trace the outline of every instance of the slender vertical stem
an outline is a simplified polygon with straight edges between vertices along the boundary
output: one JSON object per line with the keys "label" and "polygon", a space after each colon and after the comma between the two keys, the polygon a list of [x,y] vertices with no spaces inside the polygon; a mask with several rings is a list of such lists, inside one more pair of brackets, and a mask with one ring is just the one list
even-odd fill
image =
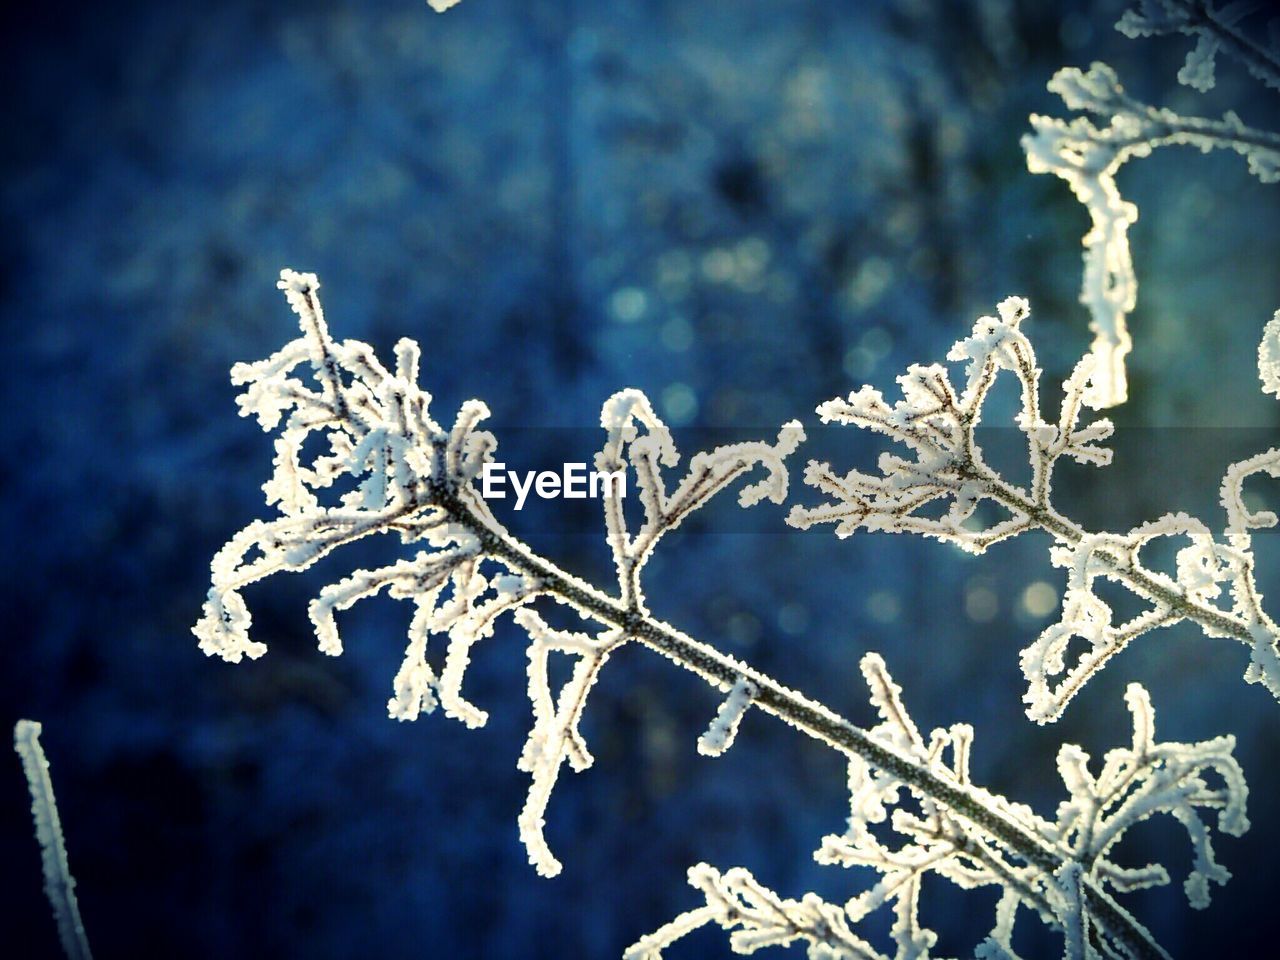
{"label": "slender vertical stem", "polygon": [[75,893],[75,881],[70,871],[61,824],[49,772],[49,764],[39,741],[42,725],[32,720],[19,720],[14,727],[14,746],[21,759],[32,797],[32,813],[41,850],[45,882],[45,892],[54,913],[63,950],[69,960],[92,960]]}

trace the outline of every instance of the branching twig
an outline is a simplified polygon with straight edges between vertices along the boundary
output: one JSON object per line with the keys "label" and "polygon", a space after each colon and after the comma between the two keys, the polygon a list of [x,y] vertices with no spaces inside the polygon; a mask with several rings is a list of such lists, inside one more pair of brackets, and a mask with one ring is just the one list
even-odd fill
{"label": "branching twig", "polygon": [[[351,539],[381,532],[398,533],[404,542],[428,544],[416,557],[379,570],[359,571],[322,592],[311,608],[322,650],[333,655],[342,650],[332,614],[383,588],[416,604],[406,659],[396,679],[390,715],[406,720],[441,703],[446,713],[476,726],[487,717],[460,693],[471,646],[510,610],[530,637],[529,694],[535,720],[519,764],[534,778],[519,828],[533,864],[547,876],[561,870],[542,836],[545,805],[563,761],[580,771],[592,761],[576,725],[588,691],[610,651],[631,641],[652,648],[729,694],[721,735],[704,739],[714,752],[750,708],[770,713],[849,758],[850,762],[908,788],[931,809],[947,811],[948,842],[972,851],[971,861],[1000,864],[1000,876],[1031,905],[1039,895],[1018,877],[1020,869],[1042,878],[1056,877],[1075,860],[1043,819],[971,784],[963,758],[953,768],[938,764],[937,750],[863,728],[650,614],[644,600],[640,575],[659,540],[708,499],[754,469],[765,473],[738,493],[742,504],[785,498],[788,476],[783,462],[804,436],[797,423],[784,425],[775,443],[737,443],[693,456],[685,475],[670,490],[663,473],[679,461],[672,438],[640,392],[624,390],[605,403],[601,421],[608,435],[595,465],[610,472],[628,467],[637,479],[644,520],[632,533],[618,486],[604,497],[607,537],[618,572],[616,596],[571,574],[511,535],[492,513],[473,481],[493,455],[497,440],[477,427],[488,411],[476,400],[464,405],[453,428],[447,431],[428,415],[428,396],[416,385],[419,351],[413,341],[400,341],[395,372],[383,368],[366,344],[330,339],[311,275],[284,271],[280,284],[299,318],[304,336],[264,362],[236,365],[232,379],[245,386],[241,412],[256,415],[265,429],[281,428],[274,477],[263,487],[284,515],[248,525],[213,560],[213,586],[196,632],[205,651],[231,661],[263,655],[265,647],[249,638],[250,617],[239,588],[278,570],[299,570]],[[1093,875],[1083,875],[1080,895],[1093,929],[1127,957],[1159,957],[1164,953]],[[597,636],[553,630],[528,606],[540,598],[555,599],[601,631]],[[572,676],[556,696],[549,688],[546,658],[553,652],[577,658]],[[438,678],[426,662],[426,636],[448,634],[448,650]],[[1053,449],[1088,458],[1093,434],[1073,431]],[[300,452],[309,434],[323,432],[331,452],[304,464]],[[322,506],[319,495],[345,475],[355,483],[334,506]],[[310,390],[290,372],[308,362],[321,390]],[[955,749],[967,757],[966,737],[953,735]],[[498,576],[484,573],[485,564],[502,569]],[[877,686],[890,689],[887,673]]]}

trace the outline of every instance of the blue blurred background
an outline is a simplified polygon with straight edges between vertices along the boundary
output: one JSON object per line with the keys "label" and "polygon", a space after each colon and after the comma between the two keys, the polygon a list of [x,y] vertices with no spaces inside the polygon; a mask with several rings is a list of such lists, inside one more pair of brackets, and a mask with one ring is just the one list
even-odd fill
{"label": "blue blurred background", "polygon": [[[527,864],[514,827],[527,779],[514,768],[528,720],[521,637],[508,623],[478,651],[467,689],[492,720],[476,733],[435,715],[399,725],[384,714],[409,612],[388,599],[367,602],[342,619],[348,654],[333,661],[316,653],[304,607],[323,582],[396,553],[386,542],[248,592],[266,658],[235,666],[205,659],[192,636],[214,550],[263,507],[271,443],[236,413],[227,368],[277,349],[295,330],[273,281],[282,265],[319,273],[333,330],[388,349],[403,334],[425,342],[424,376],[442,415],[472,395],[489,402],[508,462],[523,469],[590,457],[600,401],[623,385],[645,388],[687,443],[728,430],[760,435],[865,381],[887,387],[908,362],[933,360],[1006,294],[1028,295],[1046,379],[1060,382],[1089,341],[1077,296],[1085,215],[1058,179],[1028,175],[1018,141],[1030,112],[1063,113],[1044,85],[1057,67],[1106,59],[1139,97],[1176,108],[1280,128],[1278,104],[1228,60],[1207,97],[1174,83],[1185,41],[1128,41],[1113,30],[1117,2],[706,0],[467,0],[443,17],[416,0],[230,0],[209,6],[125,0],[114,4],[23,5],[3,13],[0,298],[4,340],[0,720],[42,720],[86,924],[98,957],[610,957],[697,900],[682,878],[692,862],[747,866],[784,896],[813,889],[842,902],[868,878],[812,863],[821,836],[844,828],[844,773],[839,759],[768,718],[751,716],[731,753],[713,763],[694,749],[718,698],[693,678],[638,648],[611,660],[587,715],[597,766],[556,789],[547,833],[565,874],[541,881]],[[1099,755],[1130,736],[1120,692],[1130,678],[1149,685],[1164,738],[1193,740],[1233,731],[1252,787],[1253,833],[1218,850],[1237,877],[1203,914],[1187,909],[1179,886],[1191,856],[1172,823],[1135,830],[1129,862],[1166,861],[1176,883],[1128,902],[1177,956],[1228,956],[1245,948],[1271,910],[1280,706],[1240,680],[1246,653],[1185,627],[1142,639],[1047,730],[1023,719],[1017,653],[1051,619],[1062,580],[1035,536],[973,559],[933,542],[786,532],[781,508],[763,506],[747,528],[708,522],[670,539],[648,577],[654,612],[862,722],[871,719],[855,665],[865,650],[882,652],[922,726],[974,723],[976,777],[1050,814],[1061,793],[1052,758],[1065,738]],[[1278,405],[1258,392],[1254,358],[1262,325],[1280,303],[1280,190],[1250,179],[1240,158],[1169,150],[1125,168],[1120,187],[1143,211],[1132,233],[1141,289],[1116,465],[1066,476],[1062,499],[1085,522],[1120,528],[1179,509],[1219,522],[1216,484],[1229,460],[1275,442]],[[17,758],[0,778],[0,913],[8,957],[57,955]],[[990,926],[994,894],[958,892],[927,884],[923,919],[941,932],[940,955],[965,955]],[[553,504],[527,522],[534,545],[599,583],[611,575],[602,535],[557,519]],[[875,453],[867,436],[824,437],[849,464]],[[725,936],[712,930],[672,956],[722,957]],[[1053,938],[1028,936],[1027,956],[1053,956]]]}

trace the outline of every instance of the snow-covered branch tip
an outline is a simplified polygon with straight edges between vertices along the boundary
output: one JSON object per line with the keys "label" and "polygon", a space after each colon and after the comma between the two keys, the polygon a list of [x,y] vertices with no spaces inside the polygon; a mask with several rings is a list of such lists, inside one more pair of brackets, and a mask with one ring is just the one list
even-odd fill
{"label": "snow-covered branch tip", "polygon": [[69,960],[91,960],[91,955],[75,892],[75,881],[71,873],[60,819],[49,771],[49,764],[39,739],[43,726],[34,720],[18,720],[14,729],[14,748],[20,757],[32,800],[32,813],[42,858],[45,893],[53,911],[63,952]]}
{"label": "snow-covered branch tip", "polygon": [[[1000,304],[999,316],[979,318],[971,336],[956,343],[947,358],[967,364],[964,388],[957,389],[943,365],[911,366],[899,380],[904,398],[890,407],[879,391],[868,386],[818,407],[823,421],[842,423],[879,433],[908,448],[911,458],[886,451],[879,459],[879,476],[854,470],[841,476],[828,463],[810,462],[805,481],[829,497],[821,506],[793,508],[787,522],[802,528],[830,522],[842,538],[858,530],[920,534],[946,541],[973,553],[1032,529],[1047,532],[1056,540],[1050,559],[1068,571],[1061,618],[1021,653],[1029,717],[1041,722],[1057,719],[1078,690],[1138,635],[1187,619],[1211,636],[1232,638],[1249,646],[1253,655],[1245,679],[1262,683],[1280,700],[1279,629],[1261,606],[1249,531],[1276,523],[1274,515],[1245,511],[1240,486],[1252,476],[1280,472],[1280,453],[1273,450],[1230,467],[1221,494],[1229,516],[1225,534],[1217,539],[1203,522],[1183,514],[1170,514],[1125,533],[1089,532],[1059,511],[1052,502],[1052,476],[1063,457],[1094,465],[1107,465],[1112,453],[1099,444],[1113,433],[1108,419],[1081,424],[1090,377],[1097,372],[1097,359],[1086,355],[1063,385],[1063,400],[1057,423],[1044,420],[1040,400],[1040,372],[1032,346],[1020,325],[1029,312],[1026,301],[1012,297]],[[1019,383],[1023,407],[1014,420],[1026,443],[1030,480],[1022,485],[995,470],[985,460],[976,433],[990,389],[1003,371],[1012,371]],[[1098,577],[1121,584],[1145,603],[1147,608],[1126,623],[1114,624],[1111,609],[1094,588]],[[1271,320],[1260,349],[1260,374],[1265,386],[1280,389],[1280,319]],[[1148,566],[1141,555],[1153,541],[1169,537],[1186,539],[1169,573]],[[1088,645],[1070,665],[1068,647],[1078,638]]]}
{"label": "snow-covered branch tip", "polygon": [[1204,151],[1229,148],[1246,157],[1250,172],[1265,184],[1280,181],[1280,135],[1245,126],[1237,115],[1230,111],[1220,120],[1180,116],[1167,109],[1152,107],[1133,98],[1124,90],[1112,68],[1096,62],[1086,71],[1064,67],[1050,81],[1048,89],[1061,96],[1068,110],[1081,111],[1107,123],[1100,127],[1087,115],[1067,121],[1040,115],[1031,116],[1032,131],[1021,139],[1031,173],[1053,173],[1064,180],[1089,213],[1092,226],[1084,238],[1084,271],[1080,301],[1089,309],[1096,367],[1085,402],[1096,409],[1122,404],[1127,396],[1126,357],[1133,346],[1126,321],[1136,304],[1138,287],[1127,232],[1138,216],[1137,206],[1121,197],[1114,177],[1127,161],[1165,145],[1189,145]]}
{"label": "snow-covered branch tip", "polygon": [[[640,390],[623,390],[605,402],[600,420],[607,436],[595,462],[608,472],[634,471],[644,518],[633,534],[624,513],[622,484],[609,484],[603,499],[607,537],[618,571],[618,596],[611,596],[556,568],[511,535],[492,513],[474,482],[496,451],[497,438],[480,427],[489,410],[476,399],[463,404],[451,428],[432,419],[429,394],[417,384],[421,349],[412,339],[396,344],[394,368],[384,367],[368,344],[330,336],[314,275],[285,269],[278,284],[298,318],[302,335],[264,361],[236,364],[232,372],[242,416],[255,416],[264,430],[276,432],[274,473],[262,488],[277,516],[253,522],[232,537],[211,561],[212,585],[195,633],[204,652],[231,662],[262,656],[267,647],[250,637],[251,617],[241,590],[278,571],[303,571],[339,547],[374,534],[395,534],[418,552],[381,568],[359,570],[322,588],[308,609],[321,652],[334,656],[343,652],[335,614],[380,591],[414,603],[404,660],[395,678],[387,712],[395,719],[411,720],[436,708],[472,727],[485,724],[488,715],[461,692],[473,644],[492,634],[496,619],[510,611],[529,637],[529,692],[534,721],[519,764],[533,779],[518,826],[532,863],[546,876],[561,870],[542,836],[545,808],[562,763],[583,771],[592,761],[577,725],[590,688],[608,656],[647,616],[641,583],[642,568],[660,539],[715,495],[754,470],[762,475],[741,487],[738,500],[746,507],[766,498],[780,504],[788,492],[785,460],[804,438],[798,422],[784,424],[775,443],[736,443],[694,455],[685,474],[669,489],[665,473],[680,462],[671,434]],[[571,607],[595,633],[553,630],[528,605],[546,597]],[[574,659],[573,674],[557,693],[551,690],[547,660],[554,652]],[[446,635],[447,649],[438,670],[428,658],[428,637]],[[718,662],[712,651],[696,657],[699,667]]]}
{"label": "snow-covered branch tip", "polygon": [[[673,484],[665,476],[680,460],[670,433],[640,391],[623,390],[605,402],[600,419],[606,436],[595,462],[602,470],[633,472],[640,503],[628,519],[617,484],[603,500],[608,543],[617,567],[616,592],[610,593],[571,575],[512,536],[490,512],[474,481],[495,452],[497,439],[478,427],[488,411],[477,401],[466,402],[449,430],[431,418],[428,395],[417,385],[420,349],[409,339],[397,344],[394,370],[383,367],[367,344],[330,337],[313,275],[284,271],[279,284],[302,326],[302,336],[265,361],[233,367],[241,411],[277,433],[275,471],[263,489],[279,516],[251,523],[214,557],[210,595],[195,631],[205,652],[232,661],[263,655],[265,647],[249,637],[250,616],[240,590],[278,570],[301,570],[353,539],[388,532],[419,548],[418,554],[375,570],[360,570],[322,589],[309,608],[322,652],[335,655],[343,650],[335,613],[383,589],[414,604],[405,659],[395,679],[389,714],[407,720],[436,707],[472,726],[486,722],[486,714],[461,694],[470,649],[508,611],[528,636],[528,692],[534,719],[518,765],[531,776],[530,791],[517,823],[532,864],[548,877],[561,870],[543,837],[547,802],[564,762],[579,771],[592,763],[579,723],[593,683],[612,652],[624,643],[639,643],[693,672],[729,697],[699,744],[704,752],[722,752],[749,706],[777,717],[845,756],[895,779],[969,824],[979,824],[1010,859],[1053,874],[1065,863],[1063,852],[1053,849],[1010,809],[995,807],[961,777],[848,721],[815,702],[648,614],[640,582],[644,564],[662,537],[718,492],[754,471],[738,497],[744,505],[787,497],[786,459],[804,438],[798,422],[784,424],[774,443],[742,442],[695,455]],[[1104,893],[1089,891],[1089,903],[1103,914],[1110,935],[1135,957],[1159,956],[1139,924],[1110,908]],[[552,627],[531,604],[551,599],[575,611],[588,628],[578,632]],[[571,676],[553,690],[548,659],[554,654],[572,658]],[[427,639],[435,632],[448,635],[440,669],[428,661]]]}
{"label": "snow-covered branch tip", "polygon": [[1267,45],[1257,43],[1241,29],[1241,22],[1266,4],[1236,0],[1221,6],[1212,0],[1138,0],[1135,6],[1125,11],[1115,28],[1131,39],[1178,34],[1194,38],[1195,42],[1177,75],[1178,82],[1202,92],[1212,89],[1216,82],[1215,67],[1216,55],[1220,50],[1240,61],[1254,77],[1273,89],[1280,90],[1280,54],[1274,39]]}
{"label": "snow-covered branch tip", "polygon": [[[1113,896],[1169,883],[1169,874],[1159,863],[1127,868],[1111,858],[1128,829],[1158,813],[1168,814],[1186,829],[1194,862],[1183,888],[1193,908],[1207,906],[1211,883],[1224,884],[1231,874],[1215,860],[1211,830],[1238,837],[1248,829],[1246,784],[1232,753],[1234,742],[1230,735],[1195,744],[1155,742],[1154,715],[1145,689],[1134,683],[1125,694],[1133,725],[1131,745],[1109,751],[1096,775],[1089,768],[1089,756],[1074,744],[1061,747],[1057,765],[1068,793],[1053,819],[1042,818],[1027,807],[984,792],[989,808],[1010,814],[1065,856],[1057,870],[1010,861],[978,822],[967,821],[890,775],[855,758],[849,767],[850,813],[846,832],[825,837],[815,857],[820,863],[872,870],[875,881],[840,907],[809,893],[797,900],[782,898],[740,867],[721,872],[703,863],[689,870],[689,882],[702,894],[706,904],[681,915],[630,947],[625,960],[658,960],[667,947],[694,930],[713,922],[729,932],[731,949],[740,954],[799,941],[807,943],[810,957],[846,960],[880,960],[929,957],[938,937],[919,918],[919,894],[924,877],[934,875],[966,889],[993,887],[1000,891],[993,930],[972,956],[1016,960],[1012,933],[1019,909],[1064,933],[1063,956],[1069,960],[1133,956],[1134,947],[1115,942],[1108,931],[1120,908]],[[902,704],[901,693],[878,655],[868,654],[861,666],[881,722],[870,733],[887,748],[911,756],[951,782],[969,786],[969,754],[974,731],[963,723],[922,736]],[[893,911],[892,951],[886,953],[856,932],[861,921],[885,906]],[[903,806],[904,794],[913,801],[913,810]],[[1153,943],[1151,955],[1165,955]]]}
{"label": "snow-covered branch tip", "polygon": [[707,756],[718,756],[724,753],[733,743],[742,719],[758,692],[757,686],[745,677],[740,677],[735,683],[708,728],[698,740],[698,752]]}

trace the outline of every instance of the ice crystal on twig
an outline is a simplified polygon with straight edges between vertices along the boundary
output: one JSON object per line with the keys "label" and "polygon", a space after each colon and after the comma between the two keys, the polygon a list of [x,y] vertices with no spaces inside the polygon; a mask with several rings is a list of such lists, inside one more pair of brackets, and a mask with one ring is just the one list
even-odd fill
{"label": "ice crystal on twig", "polygon": [[1125,359],[1132,346],[1126,319],[1136,306],[1137,288],[1127,230],[1138,218],[1138,207],[1121,197],[1114,177],[1128,160],[1149,155],[1154,148],[1174,144],[1194,146],[1205,152],[1228,147],[1246,157],[1251,172],[1266,184],[1280,180],[1280,136],[1245,126],[1232,111],[1219,120],[1183,116],[1139,102],[1125,91],[1110,66],[1096,62],[1086,71],[1065,67],[1052,78],[1048,89],[1061,96],[1067,108],[1106,121],[1104,127],[1086,115],[1068,121],[1036,114],[1030,118],[1033,130],[1022,141],[1031,173],[1052,173],[1065,180],[1091,217],[1091,228],[1084,238],[1084,274],[1080,300],[1090,311],[1096,369],[1084,402],[1102,409],[1122,403],[1127,397]]}
{"label": "ice crystal on twig", "polygon": [[[887,436],[912,452],[912,459],[886,452],[880,456],[878,476],[854,470],[841,476],[827,463],[810,462],[804,479],[830,499],[817,507],[794,507],[788,521],[801,528],[832,522],[840,538],[861,530],[921,534],[949,542],[974,553],[1031,529],[1047,532],[1057,541],[1050,554],[1053,564],[1068,570],[1061,617],[1022,652],[1021,666],[1028,683],[1028,715],[1040,722],[1056,719],[1077,691],[1138,635],[1184,620],[1195,621],[1208,636],[1233,638],[1250,646],[1253,658],[1245,679],[1264,684],[1280,699],[1280,660],[1276,653],[1277,624],[1262,610],[1249,531],[1276,524],[1272,514],[1250,514],[1244,507],[1240,488],[1248,478],[1263,473],[1277,475],[1280,452],[1270,451],[1232,466],[1223,482],[1222,499],[1229,517],[1225,536],[1219,540],[1201,520],[1173,513],[1124,533],[1089,532],[1060,512],[1052,502],[1052,476],[1063,457],[1098,466],[1110,462],[1110,451],[1098,445],[1113,432],[1108,419],[1080,423],[1090,378],[1097,373],[1097,357],[1085,356],[1064,384],[1061,411],[1056,424],[1043,419],[1038,368],[1032,345],[1020,326],[1029,309],[1019,297],[1002,302],[998,317],[980,317],[971,336],[956,343],[947,357],[967,364],[964,388],[956,388],[946,367],[912,365],[899,380],[904,398],[891,407],[877,389],[866,387],[818,407],[821,419],[864,428]],[[1020,383],[1022,407],[1015,421],[1026,442],[1031,482],[1021,486],[987,464],[976,433],[990,389],[1002,371],[1011,371]],[[1114,623],[1111,609],[1094,588],[1099,577],[1123,585],[1147,605],[1144,610],[1126,623]],[[1142,554],[1156,539],[1184,539],[1170,574],[1147,565]],[[1264,385],[1275,379],[1274,340],[1279,323],[1273,320],[1260,352]],[[1071,663],[1069,646],[1079,639],[1087,646]]]}
{"label": "ice crystal on twig", "polygon": [[[1157,863],[1128,868],[1112,859],[1118,843],[1129,828],[1162,812],[1184,826],[1193,848],[1193,866],[1183,888],[1194,908],[1208,905],[1210,883],[1224,883],[1231,874],[1215,860],[1211,830],[1238,837],[1248,829],[1246,784],[1232,753],[1234,741],[1230,735],[1195,744],[1156,743],[1153,711],[1145,690],[1133,683],[1125,694],[1134,727],[1131,745],[1110,750],[1096,776],[1089,768],[1089,756],[1074,744],[1061,747],[1057,767],[1069,794],[1052,820],[1040,817],[1029,808],[983,792],[989,807],[1015,818],[1050,847],[1068,854],[1056,869],[1011,861],[981,823],[970,822],[889,774],[855,758],[849,765],[850,815],[845,833],[826,837],[814,857],[821,863],[870,869],[878,879],[839,908],[809,893],[798,900],[783,899],[740,867],[722,872],[702,863],[689,870],[689,881],[704,897],[705,905],[683,914],[631,946],[626,960],[658,960],[668,945],[711,922],[731,931],[730,946],[744,955],[766,946],[806,941],[810,957],[828,960],[925,960],[938,939],[917,916],[921,882],[930,874],[967,889],[994,887],[1001,891],[992,932],[975,953],[982,958],[1016,958],[1011,941],[1019,908],[1064,932],[1064,957],[1135,956],[1134,948],[1110,942],[1105,931],[1120,908],[1112,895],[1169,883],[1168,871]],[[922,736],[902,702],[900,691],[877,654],[863,657],[862,671],[881,721],[869,733],[886,748],[928,765],[940,779],[970,789],[969,756],[974,731],[963,723]],[[883,906],[893,910],[893,954],[886,954],[855,933],[858,923]],[[902,804],[907,793],[916,809]]]}

